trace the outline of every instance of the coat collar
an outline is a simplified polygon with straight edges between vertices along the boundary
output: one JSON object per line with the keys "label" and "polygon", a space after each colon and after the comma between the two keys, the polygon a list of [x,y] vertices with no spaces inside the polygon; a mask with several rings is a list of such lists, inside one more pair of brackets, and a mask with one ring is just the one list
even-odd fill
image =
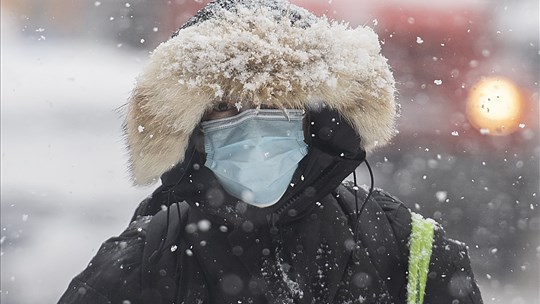
{"label": "coat collar", "polygon": [[300,163],[286,192],[276,204],[265,208],[259,208],[240,201],[227,193],[222,187],[210,169],[204,167],[205,159],[204,154],[196,150],[196,143],[192,143],[188,152],[194,154],[190,161],[182,164],[162,176],[162,183],[165,188],[169,188],[175,201],[187,201],[190,206],[211,217],[215,222],[233,227],[237,227],[247,223],[254,226],[269,225],[277,226],[300,219],[308,214],[317,201],[335,189],[364,159],[365,155],[363,151],[351,159],[329,154],[310,146],[308,153]]}

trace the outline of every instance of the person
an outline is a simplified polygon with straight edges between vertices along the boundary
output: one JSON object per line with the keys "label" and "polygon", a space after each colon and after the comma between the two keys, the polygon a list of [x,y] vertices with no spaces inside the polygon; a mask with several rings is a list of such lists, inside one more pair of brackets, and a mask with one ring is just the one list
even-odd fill
{"label": "person", "polygon": [[[72,281],[58,303],[279,303],[483,303],[472,272],[465,244],[448,239],[437,224],[412,212],[396,198],[380,189],[357,187],[355,169],[366,161],[366,153],[387,143],[393,135],[396,112],[394,79],[386,60],[381,54],[377,35],[368,27],[355,28],[313,14],[284,0],[217,0],[208,4],[154,51],[146,68],[138,78],[128,105],[125,124],[131,171],[136,184],[145,185],[161,180],[161,185],[139,205],[128,228],[119,236],[106,241],[86,269]],[[355,182],[343,182],[352,173]]]}

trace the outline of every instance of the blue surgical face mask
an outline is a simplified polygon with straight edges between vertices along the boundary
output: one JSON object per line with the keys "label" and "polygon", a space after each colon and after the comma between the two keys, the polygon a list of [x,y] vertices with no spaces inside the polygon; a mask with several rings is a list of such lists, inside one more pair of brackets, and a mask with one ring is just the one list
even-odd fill
{"label": "blue surgical face mask", "polygon": [[275,204],[285,192],[300,161],[307,153],[307,146],[304,141],[304,135],[302,126],[303,110],[262,110],[250,109],[232,117],[203,122],[202,126],[207,157],[205,166],[212,170],[222,186],[228,193],[249,204],[259,207],[265,207]]}

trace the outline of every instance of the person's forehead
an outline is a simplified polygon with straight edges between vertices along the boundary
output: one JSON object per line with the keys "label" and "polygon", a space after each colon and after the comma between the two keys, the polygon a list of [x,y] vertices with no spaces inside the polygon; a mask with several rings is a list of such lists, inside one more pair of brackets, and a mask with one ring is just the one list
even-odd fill
{"label": "person's forehead", "polygon": [[211,108],[207,109],[207,110],[202,120],[205,121],[224,118],[231,117],[249,109],[278,109],[279,107],[275,105],[263,103],[257,103],[250,101],[241,101],[233,99],[223,99],[217,101],[213,103]]}

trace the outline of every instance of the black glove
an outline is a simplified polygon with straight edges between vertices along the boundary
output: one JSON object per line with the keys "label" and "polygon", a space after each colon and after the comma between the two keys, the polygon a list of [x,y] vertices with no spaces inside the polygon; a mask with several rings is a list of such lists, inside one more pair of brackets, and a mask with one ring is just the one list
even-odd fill
{"label": "black glove", "polygon": [[351,159],[356,159],[365,158],[365,152],[360,146],[361,140],[359,136],[349,123],[342,117],[337,110],[324,106],[319,110],[312,110],[308,112],[308,120],[306,136],[306,142],[310,145],[323,151],[323,152]]}

